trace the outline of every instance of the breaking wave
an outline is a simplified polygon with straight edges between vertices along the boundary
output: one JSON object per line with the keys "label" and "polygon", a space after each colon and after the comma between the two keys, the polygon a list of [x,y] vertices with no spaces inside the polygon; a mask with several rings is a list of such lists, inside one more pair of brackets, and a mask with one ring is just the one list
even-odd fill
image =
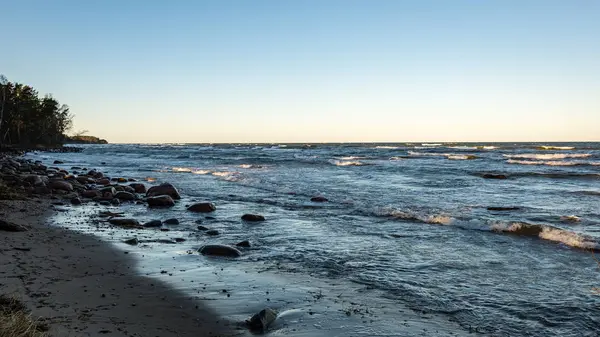
{"label": "breaking wave", "polygon": [[417,157],[444,157],[451,160],[468,160],[477,159],[478,157],[474,155],[457,154],[453,153],[428,153],[422,152],[408,151],[409,155]]}
{"label": "breaking wave", "polygon": [[593,155],[588,153],[566,154],[561,153],[547,154],[537,154],[504,154],[503,156],[508,158],[515,159],[524,159],[547,160],[562,159],[571,158],[587,158]]}
{"label": "breaking wave", "polygon": [[359,161],[353,160],[355,161],[349,160],[351,161],[339,160],[330,160],[329,162],[334,165],[337,166],[363,166],[370,165],[372,164],[364,163]]}
{"label": "breaking wave", "polygon": [[389,217],[409,221],[413,221],[431,224],[449,225],[454,222],[454,218],[448,215],[442,214],[422,214],[417,212],[400,210],[390,207],[383,207],[375,210],[374,214],[379,217]]}
{"label": "breaking wave", "polygon": [[377,146],[374,148],[379,149],[397,149],[400,147],[394,146]]}
{"label": "breaking wave", "polygon": [[557,166],[600,166],[600,162],[582,161],[562,161],[554,160],[550,161],[524,160],[518,160],[510,159],[505,162],[510,164],[527,165],[534,165]]}
{"label": "breaking wave", "polygon": [[541,146],[537,148],[543,150],[571,150],[575,149],[574,147],[566,146]]}
{"label": "breaking wave", "polygon": [[562,229],[547,225],[533,224],[522,222],[512,222],[510,223],[493,223],[490,229],[495,232],[522,236],[537,237],[543,240],[564,244],[568,246],[581,249],[595,250],[600,250],[600,244],[593,238],[589,236]]}

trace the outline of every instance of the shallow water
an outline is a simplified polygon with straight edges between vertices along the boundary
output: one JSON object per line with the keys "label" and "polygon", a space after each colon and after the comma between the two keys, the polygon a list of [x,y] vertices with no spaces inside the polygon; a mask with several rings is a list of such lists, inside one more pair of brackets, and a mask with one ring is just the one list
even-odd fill
{"label": "shallow water", "polygon": [[[141,220],[176,217],[183,221],[171,235],[183,236],[199,244],[209,239],[198,237],[195,220],[205,218],[185,212],[184,205],[195,200],[210,200],[218,206],[213,219],[203,219],[203,225],[220,230],[222,235],[210,238],[210,242],[234,243],[248,238],[253,244],[234,269],[256,272],[256,268],[288,280],[317,280],[334,288],[353,287],[370,290],[360,294],[361,305],[375,308],[380,301],[432,315],[465,332],[474,331],[491,336],[595,336],[600,329],[600,298],[592,289],[600,286],[600,271],[590,250],[600,248],[600,143],[540,144],[503,144],[361,144],[177,145],[95,145],[78,154],[29,154],[33,159],[66,161],[63,167],[84,166],[101,170],[113,176],[123,176],[174,183],[185,197],[174,209],[149,212],[132,206],[129,211]],[[184,270],[198,261],[182,255],[161,255],[154,260]],[[357,325],[348,325],[345,335],[390,335],[395,333],[393,325],[383,330],[360,333]],[[244,223],[238,218],[245,213],[264,214],[268,221],[258,224]],[[329,198],[327,203],[311,203],[310,198],[319,195]],[[507,179],[483,179],[485,173],[506,175]],[[512,210],[488,210],[487,207],[519,207]],[[536,228],[534,234],[523,232],[525,227]],[[404,327],[397,324],[398,336]]]}

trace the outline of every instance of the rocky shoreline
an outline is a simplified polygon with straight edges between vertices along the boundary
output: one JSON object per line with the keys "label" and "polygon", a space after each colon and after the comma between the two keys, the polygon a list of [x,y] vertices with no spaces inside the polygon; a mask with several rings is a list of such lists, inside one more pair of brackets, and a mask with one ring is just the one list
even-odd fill
{"label": "rocky shoreline", "polygon": [[[98,206],[129,204],[141,207],[172,207],[180,197],[176,188],[169,184],[153,186],[124,177],[107,177],[98,170],[74,167],[69,171],[24,159],[12,153],[0,155],[0,233],[7,233],[2,236],[1,264],[7,267],[0,275],[0,293],[19,297],[36,317],[42,317],[40,327],[50,330],[50,336],[94,336],[98,335],[147,336],[157,334],[163,336],[233,336],[230,324],[211,311],[188,299],[186,295],[171,290],[159,281],[133,274],[129,270],[135,262],[122,256],[122,252],[113,249],[93,236],[46,225],[46,220],[53,211],[61,211],[61,207]],[[101,285],[93,290],[95,282],[85,281],[91,275],[96,275],[96,283],[112,283],[113,297],[119,298],[120,302],[133,302],[126,308],[118,311],[112,303],[111,320],[117,319],[112,312],[117,311],[122,324],[108,324],[100,312],[107,294],[95,292],[108,291]],[[109,226],[142,230],[172,224],[178,220],[153,221],[143,224],[132,218],[124,218],[120,212],[99,212]],[[201,253],[233,257],[232,252],[241,253],[237,248],[210,244]],[[216,208],[211,204],[201,203],[190,206],[189,212],[210,212]],[[75,282],[85,292],[74,296],[70,290]],[[73,310],[81,311],[77,316],[57,320],[56,317],[68,312],[67,316],[73,316]],[[158,307],[163,309],[160,319],[150,318]],[[172,294],[159,300],[147,298],[157,294]],[[30,336],[44,335],[44,331],[37,331]],[[98,315],[99,321],[90,320],[91,315]],[[134,238],[127,244],[139,244],[138,240]],[[143,296],[144,304],[135,303]],[[54,161],[52,165],[61,165],[61,161]],[[171,243],[186,241],[182,238]],[[129,289],[124,293],[118,289]]]}

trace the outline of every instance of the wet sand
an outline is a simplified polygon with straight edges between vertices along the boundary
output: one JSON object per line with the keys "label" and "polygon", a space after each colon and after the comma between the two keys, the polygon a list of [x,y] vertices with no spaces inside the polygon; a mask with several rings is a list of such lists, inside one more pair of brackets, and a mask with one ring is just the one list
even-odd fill
{"label": "wet sand", "polygon": [[240,334],[234,331],[233,323],[225,321],[199,301],[193,300],[182,292],[176,291],[159,280],[142,276],[135,272],[135,262],[130,256],[93,236],[46,225],[53,212],[49,200],[39,199],[35,201],[0,201],[0,211],[2,219],[30,227],[27,232],[0,232],[0,293],[17,295],[31,309],[33,315],[41,318],[50,328],[50,336],[231,336]]}

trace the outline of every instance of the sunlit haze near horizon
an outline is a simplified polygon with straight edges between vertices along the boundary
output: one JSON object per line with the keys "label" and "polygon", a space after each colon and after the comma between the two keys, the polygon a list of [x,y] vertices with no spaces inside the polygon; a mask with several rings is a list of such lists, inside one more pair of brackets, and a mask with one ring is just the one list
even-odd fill
{"label": "sunlit haze near horizon", "polygon": [[74,131],[83,130],[114,143],[295,142],[389,142],[600,141],[600,1],[335,1],[1,1],[0,24],[5,32],[0,42],[0,72],[13,81],[30,84],[42,93],[51,93],[62,103],[68,104],[75,115]]}

